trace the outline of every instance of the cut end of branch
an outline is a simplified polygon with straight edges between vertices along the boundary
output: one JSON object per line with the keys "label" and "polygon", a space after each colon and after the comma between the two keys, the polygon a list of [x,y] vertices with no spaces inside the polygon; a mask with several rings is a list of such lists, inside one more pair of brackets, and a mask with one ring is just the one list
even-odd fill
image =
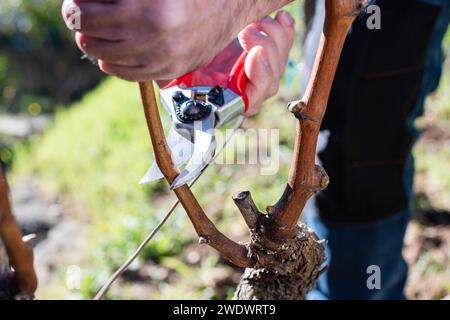
{"label": "cut end of branch", "polygon": [[364,6],[368,4],[369,0],[355,0],[351,1],[345,0],[334,0],[332,1],[326,2],[326,8],[329,13],[331,17],[337,18],[342,17],[354,17],[359,15]]}
{"label": "cut end of branch", "polygon": [[243,191],[245,192],[240,192],[234,195],[233,199],[236,205],[240,211],[247,225],[251,230],[257,227],[260,215],[260,213],[256,205],[253,200],[250,191]]}
{"label": "cut end of branch", "polygon": [[241,191],[243,192],[239,192],[234,195],[233,198],[234,201],[242,201],[248,198],[249,197],[251,197],[251,195],[249,191]]}
{"label": "cut end of branch", "polygon": [[328,186],[330,181],[329,177],[325,171],[324,168],[318,165],[316,165],[316,172],[317,178],[319,182],[318,190],[316,191],[321,191],[325,190]]}
{"label": "cut end of branch", "polygon": [[367,5],[369,4],[369,0],[355,0],[356,2],[355,6],[357,13],[358,15],[362,9]]}
{"label": "cut end of branch", "polygon": [[[22,241],[28,246],[28,248],[32,249],[37,243],[37,235],[33,233],[34,234],[29,234],[22,237]],[[32,252],[31,253],[32,255]]]}
{"label": "cut end of branch", "polygon": [[300,112],[305,106],[305,102],[304,102],[300,100],[296,100],[298,101],[293,101],[288,103],[288,107],[287,105],[289,111],[295,114],[296,113]]}
{"label": "cut end of branch", "polygon": [[306,114],[305,109],[306,111],[306,104],[304,101],[298,100],[300,101],[294,101],[289,103],[288,105],[288,109],[298,120],[303,121],[310,121],[315,123],[320,124],[320,121]]}
{"label": "cut end of branch", "polygon": [[304,101],[298,100],[300,101],[294,101],[289,103],[287,107],[290,112],[293,113],[296,118],[300,120],[302,112],[304,109],[306,105]]}

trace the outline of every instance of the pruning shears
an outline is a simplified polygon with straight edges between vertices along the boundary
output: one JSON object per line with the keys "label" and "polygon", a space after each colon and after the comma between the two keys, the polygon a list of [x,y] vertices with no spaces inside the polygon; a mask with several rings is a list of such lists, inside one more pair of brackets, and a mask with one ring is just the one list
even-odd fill
{"label": "pruning shears", "polygon": [[[227,87],[215,86],[193,86],[193,74],[191,73],[174,80],[165,87],[160,90],[160,100],[164,108],[171,118],[172,126],[166,139],[168,145],[171,150],[173,161],[178,168],[187,163],[183,170],[170,186],[171,191],[188,183],[198,177],[201,173],[213,159],[216,148],[215,130],[230,122],[247,111],[249,103],[245,93],[248,80],[245,74],[244,65],[248,52],[243,51],[230,72],[228,79]],[[155,161],[139,183],[144,184],[163,178],[163,175]]]}

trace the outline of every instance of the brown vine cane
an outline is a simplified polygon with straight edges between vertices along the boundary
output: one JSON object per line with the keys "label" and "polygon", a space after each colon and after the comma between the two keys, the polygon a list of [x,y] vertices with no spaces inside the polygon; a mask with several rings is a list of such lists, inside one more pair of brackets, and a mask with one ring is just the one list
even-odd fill
{"label": "brown vine cane", "polygon": [[325,114],[332,85],[347,34],[354,20],[360,13],[367,0],[326,0],[325,5],[326,12],[324,28],[310,80],[305,94],[302,100],[289,103],[289,109],[297,119],[296,135],[293,159],[288,182],[285,191],[280,199],[274,206],[268,207],[270,218],[269,237],[276,241],[291,236],[307,200],[315,193],[328,187],[329,179],[324,170],[315,164],[317,140],[322,120]]}
{"label": "brown vine cane", "polygon": [[6,180],[1,169],[0,170],[0,237],[4,245],[9,260],[9,264],[14,270],[14,287],[15,297],[10,298],[27,299],[33,299],[37,286],[37,277],[34,269],[32,249],[24,242],[22,233],[13,215],[9,199],[8,190]]}

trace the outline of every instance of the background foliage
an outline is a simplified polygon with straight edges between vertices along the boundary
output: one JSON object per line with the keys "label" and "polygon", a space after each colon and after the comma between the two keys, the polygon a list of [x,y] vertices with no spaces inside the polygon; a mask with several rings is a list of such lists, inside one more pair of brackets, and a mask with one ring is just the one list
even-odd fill
{"label": "background foliage", "polygon": [[0,106],[8,111],[19,112],[27,112],[33,115],[43,112],[53,112],[60,103],[67,103],[80,97],[82,93],[96,85],[101,78],[101,74],[94,68],[90,68],[88,64],[82,62],[80,53],[73,44],[73,36],[66,28],[61,18],[60,9],[61,0],[1,0],[0,5],[0,76]]}

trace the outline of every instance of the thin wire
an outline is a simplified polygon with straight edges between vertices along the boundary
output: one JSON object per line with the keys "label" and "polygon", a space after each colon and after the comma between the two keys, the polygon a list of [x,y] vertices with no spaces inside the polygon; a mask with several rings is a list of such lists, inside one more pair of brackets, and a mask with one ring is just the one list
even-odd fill
{"label": "thin wire", "polygon": [[[160,230],[168,220],[178,206],[181,201],[177,200],[172,205],[169,210],[164,217],[158,224],[146,237],[133,253],[127,259],[111,276],[94,297],[93,300],[102,300],[116,280],[124,273],[135,260],[143,250]],[[244,123],[246,118],[242,116],[238,118],[231,135],[229,135],[220,149],[216,154],[213,159],[210,163],[214,161],[219,157],[233,137],[237,131]],[[209,164],[200,174],[188,187],[192,187],[198,180],[203,174],[209,166]]]}

